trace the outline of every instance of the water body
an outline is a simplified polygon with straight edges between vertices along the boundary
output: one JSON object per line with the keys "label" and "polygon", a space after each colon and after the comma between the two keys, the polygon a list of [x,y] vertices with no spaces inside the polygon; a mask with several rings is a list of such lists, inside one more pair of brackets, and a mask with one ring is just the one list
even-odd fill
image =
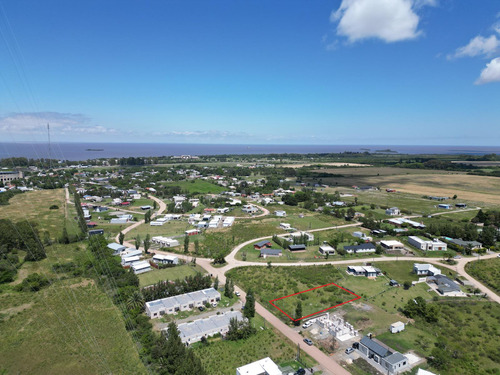
{"label": "water body", "polygon": [[[415,146],[403,145],[399,146],[391,145],[252,145],[230,144],[178,144],[156,143],[52,143],[51,148],[51,158],[63,160],[80,161],[100,158],[125,157],[192,155],[250,154],[271,154],[294,153],[303,154],[312,153],[371,152],[382,151],[387,153],[416,154],[453,154],[482,155],[492,153],[500,154],[500,146]],[[0,143],[0,158],[14,157],[41,158],[47,158],[49,154],[47,143],[38,143],[20,142],[18,143]]]}

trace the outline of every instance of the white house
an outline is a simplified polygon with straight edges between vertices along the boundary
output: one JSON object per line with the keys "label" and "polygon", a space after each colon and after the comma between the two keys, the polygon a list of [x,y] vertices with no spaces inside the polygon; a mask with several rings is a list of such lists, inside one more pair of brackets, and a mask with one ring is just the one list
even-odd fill
{"label": "white house", "polygon": [[413,272],[417,274],[418,275],[428,276],[432,276],[441,274],[441,270],[437,268],[431,264],[422,264],[414,263],[413,268]]}
{"label": "white house", "polygon": [[335,254],[335,250],[332,246],[323,244],[319,248],[319,252],[324,255],[328,254],[329,255],[333,255]]}
{"label": "white house", "polygon": [[408,239],[409,244],[421,250],[428,251],[435,251],[439,250],[442,251],[446,251],[447,249],[447,244],[437,239],[429,240],[424,240],[416,236],[409,236]]}
{"label": "white house", "polygon": [[132,269],[135,274],[140,274],[151,271],[152,269],[150,264],[148,261],[144,260],[145,261],[140,261],[132,263],[131,266]]}
{"label": "white house", "polygon": [[163,247],[175,247],[180,245],[179,240],[161,236],[154,236],[156,237],[152,237],[151,241],[154,243],[156,243]]}
{"label": "white house", "polygon": [[403,331],[405,328],[405,324],[402,322],[399,321],[390,325],[390,329],[391,333],[397,333]]}
{"label": "white house", "polygon": [[401,215],[399,208],[395,207],[390,208],[386,209],[385,213],[386,215],[395,216]]}
{"label": "white house", "polygon": [[235,217],[226,217],[223,222],[222,226],[224,227],[228,227],[232,226],[235,220]]}
{"label": "white house", "polygon": [[153,257],[153,262],[154,262],[158,264],[175,264],[175,265],[179,264],[179,260],[178,257],[169,255],[157,254],[156,253]]}
{"label": "white house", "polygon": [[205,305],[205,303],[216,303],[220,300],[221,296],[219,292],[213,288],[208,288],[206,289],[197,291],[148,302],[145,305],[145,313],[151,318],[158,318],[166,314],[174,314],[180,311],[186,311],[201,306]]}
{"label": "white house", "polygon": [[117,243],[111,243],[106,246],[110,249],[113,250],[113,255],[118,255],[122,252],[126,250],[126,247]]}
{"label": "white house", "polygon": [[371,266],[348,266],[347,268],[347,272],[355,276],[375,277],[381,274],[380,270]]}
{"label": "white house", "polygon": [[353,232],[352,235],[357,238],[359,238],[365,241],[366,242],[370,242],[372,241],[372,237],[368,236],[363,232],[359,231],[355,231],[357,232]]}
{"label": "white house", "polygon": [[291,225],[288,223],[280,223],[280,228],[284,229],[285,230],[289,230],[291,229]]}
{"label": "white house", "polygon": [[388,250],[394,250],[392,251],[398,250],[402,250],[404,249],[404,245],[398,241],[394,240],[383,240],[385,241],[380,241],[380,245],[384,248]]}
{"label": "white house", "polygon": [[286,217],[286,211],[282,210],[278,210],[274,212],[277,217]]}
{"label": "white house", "polygon": [[245,205],[242,207],[242,211],[246,213],[253,214],[257,212],[259,210],[253,205]]}
{"label": "white house", "polygon": [[268,357],[243,366],[236,369],[236,375],[282,375],[282,373],[278,366]]}
{"label": "white house", "polygon": [[179,324],[178,327],[179,333],[182,343],[189,344],[199,341],[204,337],[208,337],[217,334],[225,335],[229,329],[230,320],[234,318],[239,321],[243,321],[244,319],[240,311],[229,311],[224,314],[210,316],[204,319],[198,319],[192,322]]}

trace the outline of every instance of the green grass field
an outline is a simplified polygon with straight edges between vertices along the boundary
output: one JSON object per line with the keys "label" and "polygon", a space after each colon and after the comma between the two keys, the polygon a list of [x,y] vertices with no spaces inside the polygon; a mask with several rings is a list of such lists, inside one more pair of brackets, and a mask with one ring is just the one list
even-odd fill
{"label": "green grass field", "polygon": [[198,266],[194,267],[190,265],[181,265],[177,266],[163,269],[154,269],[152,271],[138,275],[141,287],[151,285],[156,283],[159,281],[170,280],[183,279],[188,276],[193,276],[198,272],[203,273],[207,273],[202,267]]}
{"label": "green grass field", "polygon": [[227,189],[222,186],[203,180],[196,179],[198,180],[185,181],[187,180],[181,181],[164,183],[165,186],[179,186],[182,190],[187,192],[191,194],[205,194],[210,193],[217,194],[227,190]]}
{"label": "green grass field", "polygon": [[[66,206],[64,189],[52,189],[54,190],[31,191],[16,195],[9,200],[9,204],[5,206],[0,206],[0,219],[10,219],[14,222],[24,220],[35,222],[40,232],[47,231],[53,239],[61,237],[62,229],[66,224],[67,231],[71,235],[79,232],[77,223],[74,219],[76,216],[76,211],[74,205]],[[53,205],[57,205],[59,209],[48,209]]]}
{"label": "green grass field", "polygon": [[[198,343],[193,346],[195,352],[202,362],[208,374],[212,375],[233,375],[236,368],[266,357],[270,357],[276,364],[288,364],[297,367],[294,360],[296,355],[296,348],[294,344],[277,331],[265,323],[265,322],[259,315],[252,319],[253,326],[257,329],[256,333],[247,339],[236,341],[231,341],[216,339],[211,339],[207,345]],[[305,362],[304,367],[311,367],[315,364],[312,359],[302,352],[302,357]]]}
{"label": "green grass field", "polygon": [[490,288],[497,293],[500,293],[500,258],[494,258],[492,259],[482,260],[471,262],[466,265],[466,272],[472,276],[480,281],[489,288]]}

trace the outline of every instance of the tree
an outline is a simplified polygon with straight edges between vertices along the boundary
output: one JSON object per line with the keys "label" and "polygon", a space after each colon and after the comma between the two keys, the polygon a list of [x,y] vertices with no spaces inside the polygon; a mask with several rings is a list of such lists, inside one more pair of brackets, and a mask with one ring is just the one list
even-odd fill
{"label": "tree", "polygon": [[243,314],[247,319],[253,318],[255,315],[255,298],[251,289],[247,292],[246,299]]}
{"label": "tree", "polygon": [[67,230],[66,225],[64,225],[61,239],[61,243],[65,244],[69,244],[70,242],[69,236]]}
{"label": "tree", "polygon": [[194,242],[195,254],[199,254],[199,240],[197,239],[196,238]]}
{"label": "tree", "polygon": [[156,210],[157,208],[157,204],[156,199],[153,203],[153,209]]}
{"label": "tree", "polygon": [[184,253],[188,253],[189,251],[189,244],[190,240],[188,235],[185,235],[184,240]]}
{"label": "tree", "polygon": [[120,245],[123,245],[124,240],[125,236],[122,232],[120,232],[118,238]]}
{"label": "tree", "polygon": [[145,216],[145,223],[149,223],[151,220],[152,213],[151,210],[147,210],[149,211],[146,211]]}
{"label": "tree", "polygon": [[141,244],[141,239],[140,235],[137,235],[135,239],[135,248],[138,249],[139,249],[139,248]]}
{"label": "tree", "polygon": [[127,301],[127,307],[129,310],[138,309],[142,310],[144,308],[145,300],[144,302],[144,297],[140,291],[138,290],[137,290],[132,293]]}
{"label": "tree", "polygon": [[406,280],[407,281],[404,281],[403,285],[405,290],[408,290],[411,286],[412,285],[410,281]]}
{"label": "tree", "polygon": [[295,317],[294,324],[296,326],[300,326],[301,322],[302,314],[302,305],[300,301],[299,301],[296,307],[295,313]]}
{"label": "tree", "polygon": [[383,254],[384,251],[381,245],[379,244],[376,245],[376,249],[375,253],[381,255],[379,254]]}
{"label": "tree", "polygon": [[218,290],[219,286],[219,280],[218,275],[217,275],[214,281],[213,288],[216,290]]}
{"label": "tree", "polygon": [[485,247],[489,247],[494,246],[496,238],[496,228],[493,226],[488,226],[483,228],[483,230],[481,234],[481,238],[482,242]]}
{"label": "tree", "polygon": [[229,298],[232,298],[234,293],[234,286],[231,279],[230,278],[226,278],[226,280],[224,290],[224,295]]}
{"label": "tree", "polygon": [[146,254],[150,253],[148,251],[150,247],[151,242],[149,233],[148,233],[145,238],[143,242],[145,252]]}

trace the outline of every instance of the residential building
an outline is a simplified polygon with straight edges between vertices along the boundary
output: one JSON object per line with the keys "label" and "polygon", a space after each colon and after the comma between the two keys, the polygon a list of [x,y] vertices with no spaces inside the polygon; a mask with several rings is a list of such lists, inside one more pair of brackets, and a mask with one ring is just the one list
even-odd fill
{"label": "residential building", "polygon": [[147,261],[146,260],[142,261],[132,262],[131,267],[132,269],[135,274],[140,274],[151,271],[152,269],[150,263]]}
{"label": "residential building", "polygon": [[306,245],[304,244],[297,244],[293,245],[289,245],[288,248],[291,251],[305,251],[306,249]]}
{"label": "residential building", "polygon": [[413,266],[413,272],[417,274],[417,275],[426,276],[432,276],[441,274],[441,270],[437,268],[431,264],[421,264],[415,263]]}
{"label": "residential building", "polygon": [[437,286],[437,291],[443,295],[453,295],[461,292],[460,286],[456,283],[447,277],[440,274],[428,277],[427,282],[434,282]]}
{"label": "residential building", "polygon": [[384,248],[388,250],[395,251],[402,250],[404,249],[404,245],[398,241],[394,240],[383,240],[385,241],[380,241],[380,245]]}
{"label": "residential building", "polygon": [[291,238],[293,242],[293,238],[295,237],[299,237],[303,236],[305,237],[307,241],[314,241],[314,235],[310,233],[302,231],[300,232],[296,232],[290,233],[290,238]]}
{"label": "residential building", "polygon": [[401,215],[399,208],[395,207],[390,208],[386,209],[385,213],[386,215],[395,216]]}
{"label": "residential building", "polygon": [[375,277],[381,275],[382,273],[380,270],[371,266],[348,266],[347,268],[347,272],[355,276]]}
{"label": "residential building", "polygon": [[282,250],[280,249],[274,249],[266,248],[262,248],[260,251],[260,257],[266,258],[269,257],[278,257],[282,256]]}
{"label": "residential building", "polygon": [[447,249],[447,244],[437,239],[429,240],[424,240],[416,236],[409,236],[408,239],[409,244],[421,250],[428,251],[446,251]]}
{"label": "residential building", "polygon": [[217,334],[225,335],[229,329],[230,320],[235,318],[239,321],[243,321],[244,319],[240,311],[229,311],[224,314],[208,316],[208,318],[200,319],[187,323],[178,324],[179,335],[183,343],[190,344],[200,341],[204,337],[208,337]]}
{"label": "residential building", "polygon": [[390,332],[393,333],[397,333],[403,331],[405,328],[405,324],[402,322],[399,321],[390,325]]}
{"label": "residential building", "polygon": [[154,236],[156,237],[152,237],[151,241],[154,243],[158,244],[163,247],[175,247],[180,245],[179,240],[161,236]]}
{"label": "residential building", "polygon": [[458,246],[460,246],[464,248],[470,248],[471,250],[480,249],[482,248],[482,243],[475,241],[465,241],[461,239],[458,239],[446,238],[448,241]]}
{"label": "residential building", "polygon": [[254,249],[258,249],[259,250],[263,248],[269,248],[273,245],[272,244],[270,241],[266,240],[263,240],[259,242],[254,244]]}
{"label": "residential building", "polygon": [[158,318],[166,314],[174,314],[180,311],[186,311],[201,306],[205,305],[205,303],[215,303],[219,301],[221,297],[220,293],[213,288],[208,288],[203,290],[192,292],[148,302],[145,304],[146,314],[151,318]]}
{"label": "residential building", "polygon": [[419,223],[408,219],[402,218],[393,218],[395,219],[391,219],[387,220],[387,222],[398,227],[400,227],[404,224],[407,224],[414,228],[421,229],[425,228],[426,227],[423,223]]}
{"label": "residential building", "polygon": [[467,204],[463,203],[459,203],[455,204],[455,207],[460,208],[466,208],[467,206]]}
{"label": "residential building", "polygon": [[335,254],[335,250],[332,246],[323,244],[319,248],[319,252],[324,255],[328,254],[329,255],[333,255]]}
{"label": "residential building", "polygon": [[291,228],[291,224],[287,223],[280,223],[280,228],[286,230],[290,230]]}
{"label": "residential building", "polygon": [[253,214],[257,212],[258,211],[257,207],[256,207],[252,205],[246,205],[242,206],[242,211],[246,213]]}
{"label": "residential building", "polygon": [[236,375],[282,375],[282,372],[276,364],[268,357],[263,359],[256,361],[236,369]]}
{"label": "residential building", "polygon": [[235,217],[226,217],[223,222],[222,226],[225,227],[229,227],[233,225],[235,220]]}
{"label": "residential building", "polygon": [[366,356],[368,360],[372,360],[386,370],[388,374],[397,374],[406,370],[409,366],[409,359],[397,351],[393,352],[391,349],[375,339],[370,338],[369,336],[364,336],[359,343],[358,350]]}
{"label": "residential building", "polygon": [[353,254],[362,253],[374,253],[376,250],[376,246],[372,243],[364,243],[364,244],[348,246],[344,246],[344,250],[348,253],[355,253]]}
{"label": "residential building", "polygon": [[154,260],[152,261],[158,264],[175,264],[175,265],[179,264],[179,260],[177,256],[167,255],[159,254],[155,254],[152,259]]}
{"label": "residential building", "polygon": [[438,204],[438,208],[446,209],[450,209],[453,207],[449,204]]}
{"label": "residential building", "polygon": [[110,249],[113,250],[113,255],[120,255],[121,252],[126,250],[126,247],[117,243],[111,243],[106,246]]}
{"label": "residential building", "polygon": [[276,216],[281,217],[286,217],[286,211],[280,210],[278,210],[274,212]]}
{"label": "residential building", "polygon": [[365,242],[369,242],[372,241],[372,237],[367,236],[364,232],[358,231],[354,232],[353,231],[352,235],[357,238],[359,238],[365,241]]}

